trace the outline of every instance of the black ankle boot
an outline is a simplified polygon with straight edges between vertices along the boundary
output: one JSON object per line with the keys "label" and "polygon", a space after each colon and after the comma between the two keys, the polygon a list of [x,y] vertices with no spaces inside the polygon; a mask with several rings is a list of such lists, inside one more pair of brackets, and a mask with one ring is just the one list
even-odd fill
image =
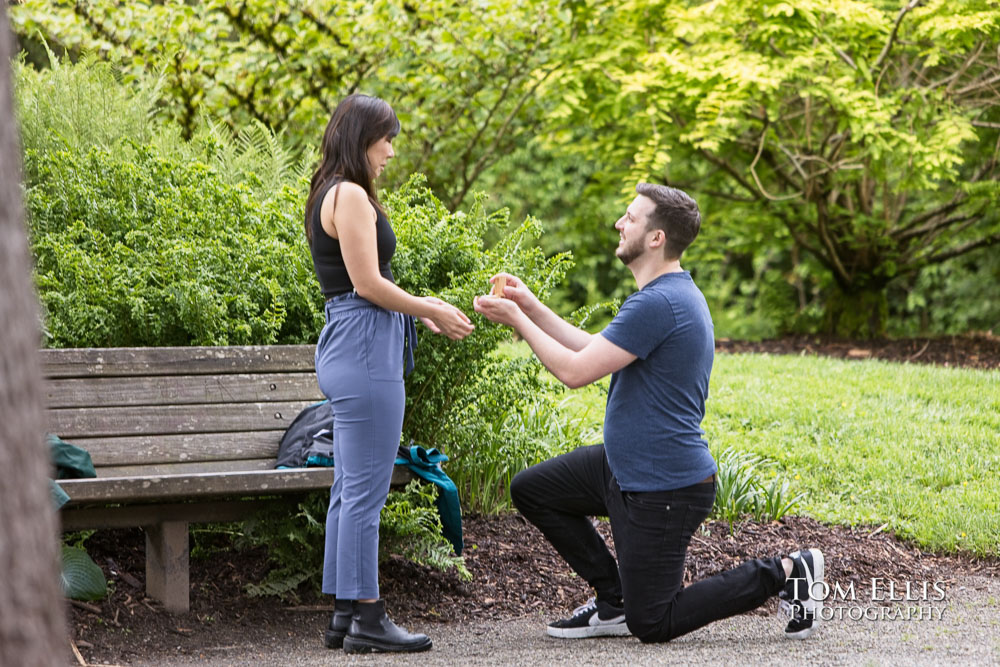
{"label": "black ankle boot", "polygon": [[346,636],[342,642],[345,653],[368,653],[373,651],[394,652],[417,652],[431,649],[432,641],[425,634],[411,634],[397,626],[387,617],[383,601],[379,600],[373,603],[358,603]]}
{"label": "black ankle boot", "polygon": [[354,611],[357,606],[357,601],[351,600],[338,600],[335,601],[334,612],[328,628],[325,633],[324,642],[326,647],[332,649],[342,648]]}

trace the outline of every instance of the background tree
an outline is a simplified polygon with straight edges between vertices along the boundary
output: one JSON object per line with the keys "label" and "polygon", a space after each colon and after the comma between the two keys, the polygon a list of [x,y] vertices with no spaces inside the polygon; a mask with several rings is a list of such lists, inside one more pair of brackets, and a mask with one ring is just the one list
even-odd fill
{"label": "background tree", "polygon": [[[576,150],[605,157],[608,173],[672,183],[705,198],[711,224],[725,226],[723,236],[762,250],[771,244],[800,263],[805,254],[822,269],[815,276],[823,295],[825,330],[848,335],[877,335],[885,332],[887,286],[895,279],[1000,241],[1000,217],[997,212],[1000,142],[1000,7],[994,0],[955,3],[913,0],[900,7],[898,3],[802,0],[756,3],[722,0],[698,4],[636,0],[612,9],[580,2],[575,17],[580,36],[569,44],[578,61],[572,76],[562,76],[549,89],[564,100],[557,112],[571,125],[585,125],[588,131],[572,136]],[[802,276],[789,273],[789,283]]]}
{"label": "background tree", "polygon": [[0,504],[0,634],[0,665],[48,666],[60,663],[66,646],[63,607],[58,587],[57,524],[47,484],[50,463],[43,435],[42,388],[37,352],[39,342],[38,315],[32,287],[28,247],[22,218],[18,139],[14,122],[9,59],[12,47],[5,4],[0,5],[0,218],[0,316],[0,412]]}
{"label": "background tree", "polygon": [[996,210],[997,143],[998,1],[972,0],[954,6],[941,0],[800,0],[745,3],[728,0],[628,0],[613,7],[595,0],[465,3],[382,0],[371,2],[224,0],[135,3],[118,0],[26,0],[12,9],[15,27],[36,66],[49,63],[41,40],[75,56],[87,49],[117,64],[141,88],[158,75],[157,109],[192,139],[209,120],[241,131],[252,120],[275,129],[297,164],[310,162],[330,105],[358,87],[392,101],[406,129],[398,141],[399,160],[386,185],[394,187],[413,171],[426,172],[431,190],[452,210],[472,205],[471,191],[483,188],[518,220],[531,213],[547,224],[539,243],[549,255],[572,248],[577,265],[556,292],[562,308],[577,307],[629,292],[629,280],[610,252],[617,240],[611,225],[638,179],[671,182],[696,194],[708,221],[687,260],[710,300],[719,336],[768,337],[794,330],[868,336],[889,333],[952,333],[1000,327],[1000,302],[987,288],[1000,278],[1000,260],[992,249],[1000,230]]}
{"label": "background tree", "polygon": [[408,173],[423,172],[436,193],[452,209],[464,201],[485,170],[539,129],[545,104],[535,91],[559,68],[549,55],[564,15],[553,0],[525,3],[513,0],[469,4],[440,0],[383,0],[349,3],[326,0],[275,3],[263,0],[210,0],[199,4],[174,0],[148,4],[129,1],[27,0],[13,9],[14,28],[29,47],[36,64],[48,64],[40,38],[57,51],[95,51],[121,62],[128,72],[162,74],[161,98],[167,113],[179,123],[188,139],[196,133],[202,115],[243,129],[252,118],[283,135],[293,146],[313,150],[338,99],[357,91],[383,96],[394,106],[405,128],[398,141],[399,160],[388,185],[401,185]]}

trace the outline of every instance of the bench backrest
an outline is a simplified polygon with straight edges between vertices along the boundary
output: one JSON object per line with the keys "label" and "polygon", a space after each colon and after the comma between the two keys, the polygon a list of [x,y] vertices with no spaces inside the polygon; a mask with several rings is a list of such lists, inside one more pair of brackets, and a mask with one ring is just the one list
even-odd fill
{"label": "bench backrest", "polygon": [[323,399],[314,372],[314,345],[288,346],[66,349],[41,350],[44,374],[47,378],[48,431],[89,451],[100,477],[264,470],[273,468],[281,435],[302,408]]}

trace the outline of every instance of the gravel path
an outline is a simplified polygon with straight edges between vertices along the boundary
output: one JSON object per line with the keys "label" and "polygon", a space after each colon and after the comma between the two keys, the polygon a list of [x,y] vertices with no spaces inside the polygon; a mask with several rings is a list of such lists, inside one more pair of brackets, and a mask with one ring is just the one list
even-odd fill
{"label": "gravel path", "polygon": [[[193,665],[217,665],[223,667],[269,664],[293,667],[339,664],[435,665],[581,665],[746,664],[796,665],[881,664],[1000,665],[1000,580],[974,576],[948,586],[945,601],[918,604],[935,606],[932,620],[852,620],[849,615],[876,614],[878,608],[861,601],[853,607],[840,606],[844,618],[826,621],[817,635],[800,643],[782,637],[783,622],[773,616],[745,615],[723,620],[667,644],[644,645],[632,638],[611,638],[587,640],[556,640],[544,635],[545,618],[527,617],[502,623],[434,626],[410,629],[427,631],[435,641],[431,652],[407,656],[380,654],[372,656],[350,656],[323,648],[318,631],[315,641],[304,642],[301,637],[246,636],[246,646],[206,648],[196,655],[179,653],[159,655],[153,660],[133,664],[166,667]],[[302,622],[322,625],[326,616],[310,614]]]}

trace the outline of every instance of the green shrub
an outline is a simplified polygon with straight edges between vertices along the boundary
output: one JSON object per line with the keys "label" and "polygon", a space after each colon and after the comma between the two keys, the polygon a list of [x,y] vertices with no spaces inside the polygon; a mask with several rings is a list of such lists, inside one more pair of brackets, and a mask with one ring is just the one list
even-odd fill
{"label": "green shrub", "polygon": [[[227,128],[203,125],[190,142],[182,140],[176,130],[156,124],[149,84],[124,82],[113,67],[86,59],[77,64],[53,62],[53,68],[39,73],[21,66],[17,74],[19,119],[25,136],[26,197],[37,284],[46,320],[46,345],[56,347],[256,344],[313,342],[323,326],[322,301],[301,227],[305,173],[267,129],[257,123],[232,136]],[[441,448],[452,458],[446,469],[457,483],[465,508],[490,512],[509,506],[508,482],[520,469],[579,444],[584,434],[558,415],[560,387],[542,378],[538,361],[494,353],[511,332],[472,314],[472,297],[487,290],[489,276],[502,269],[518,274],[543,297],[569,267],[568,255],[547,258],[531,246],[542,230],[532,218],[509,230],[507,211],[487,213],[480,197],[469,212],[449,212],[416,176],[402,189],[383,196],[399,241],[393,269],[402,286],[415,294],[437,294],[476,318],[477,331],[460,344],[422,330],[416,371],[408,380],[408,406],[403,440]],[[321,565],[325,493],[288,515],[274,516],[270,532],[256,524],[228,529],[267,543],[278,568],[253,592],[281,594],[313,581]],[[388,502],[384,531],[399,551],[420,562],[461,567],[461,560],[452,562],[424,499],[417,502],[412,494],[432,492],[425,488]],[[397,536],[415,530],[404,547]],[[498,239],[488,249],[483,239]]]}
{"label": "green shrub", "polygon": [[185,164],[199,162],[209,166],[221,181],[229,185],[246,184],[260,200],[279,197],[284,186],[298,187],[298,181],[307,174],[309,156],[297,159],[266,126],[255,120],[234,134],[229,127],[199,118],[190,141],[183,138],[179,127],[168,120],[160,122],[162,110],[157,102],[162,80],[148,77],[127,80],[114,64],[86,56],[76,63],[62,60],[49,53],[50,68],[38,71],[16,60],[14,64],[14,82],[22,146],[26,156],[26,182],[29,186],[37,183],[36,160],[31,157],[49,156],[62,150],[80,156],[95,148],[115,150],[122,140],[151,145],[159,157]]}
{"label": "green shrub", "polygon": [[[125,138],[143,144],[170,133],[157,125],[155,118],[158,81],[150,79],[139,80],[133,85],[126,84],[111,64],[86,55],[77,64],[62,60],[50,54],[50,68],[40,71],[15,60],[13,74],[16,102],[16,115],[19,121],[23,150],[30,155],[45,155],[64,150],[76,154],[84,154],[95,146],[109,148]],[[27,183],[35,182],[34,164],[29,160],[26,166]]]}
{"label": "green shrub", "polygon": [[403,490],[391,493],[380,515],[380,561],[391,555],[401,555],[414,562],[445,570],[455,568],[460,577],[466,581],[472,578],[465,566],[464,559],[455,555],[452,545],[442,534],[442,526],[439,513],[435,506],[438,490],[436,486],[413,479]]}
{"label": "green shrub", "polygon": [[26,155],[37,174],[37,183],[27,188],[26,199],[32,245],[36,260],[36,281],[45,316],[47,345],[54,347],[199,345],[298,343],[314,339],[321,325],[321,300],[300,229],[301,192],[286,187],[275,199],[259,199],[251,187],[256,183],[226,184],[213,169],[199,162],[181,163],[162,157],[154,147],[123,140],[112,149],[94,148],[81,155],[64,151]]}

